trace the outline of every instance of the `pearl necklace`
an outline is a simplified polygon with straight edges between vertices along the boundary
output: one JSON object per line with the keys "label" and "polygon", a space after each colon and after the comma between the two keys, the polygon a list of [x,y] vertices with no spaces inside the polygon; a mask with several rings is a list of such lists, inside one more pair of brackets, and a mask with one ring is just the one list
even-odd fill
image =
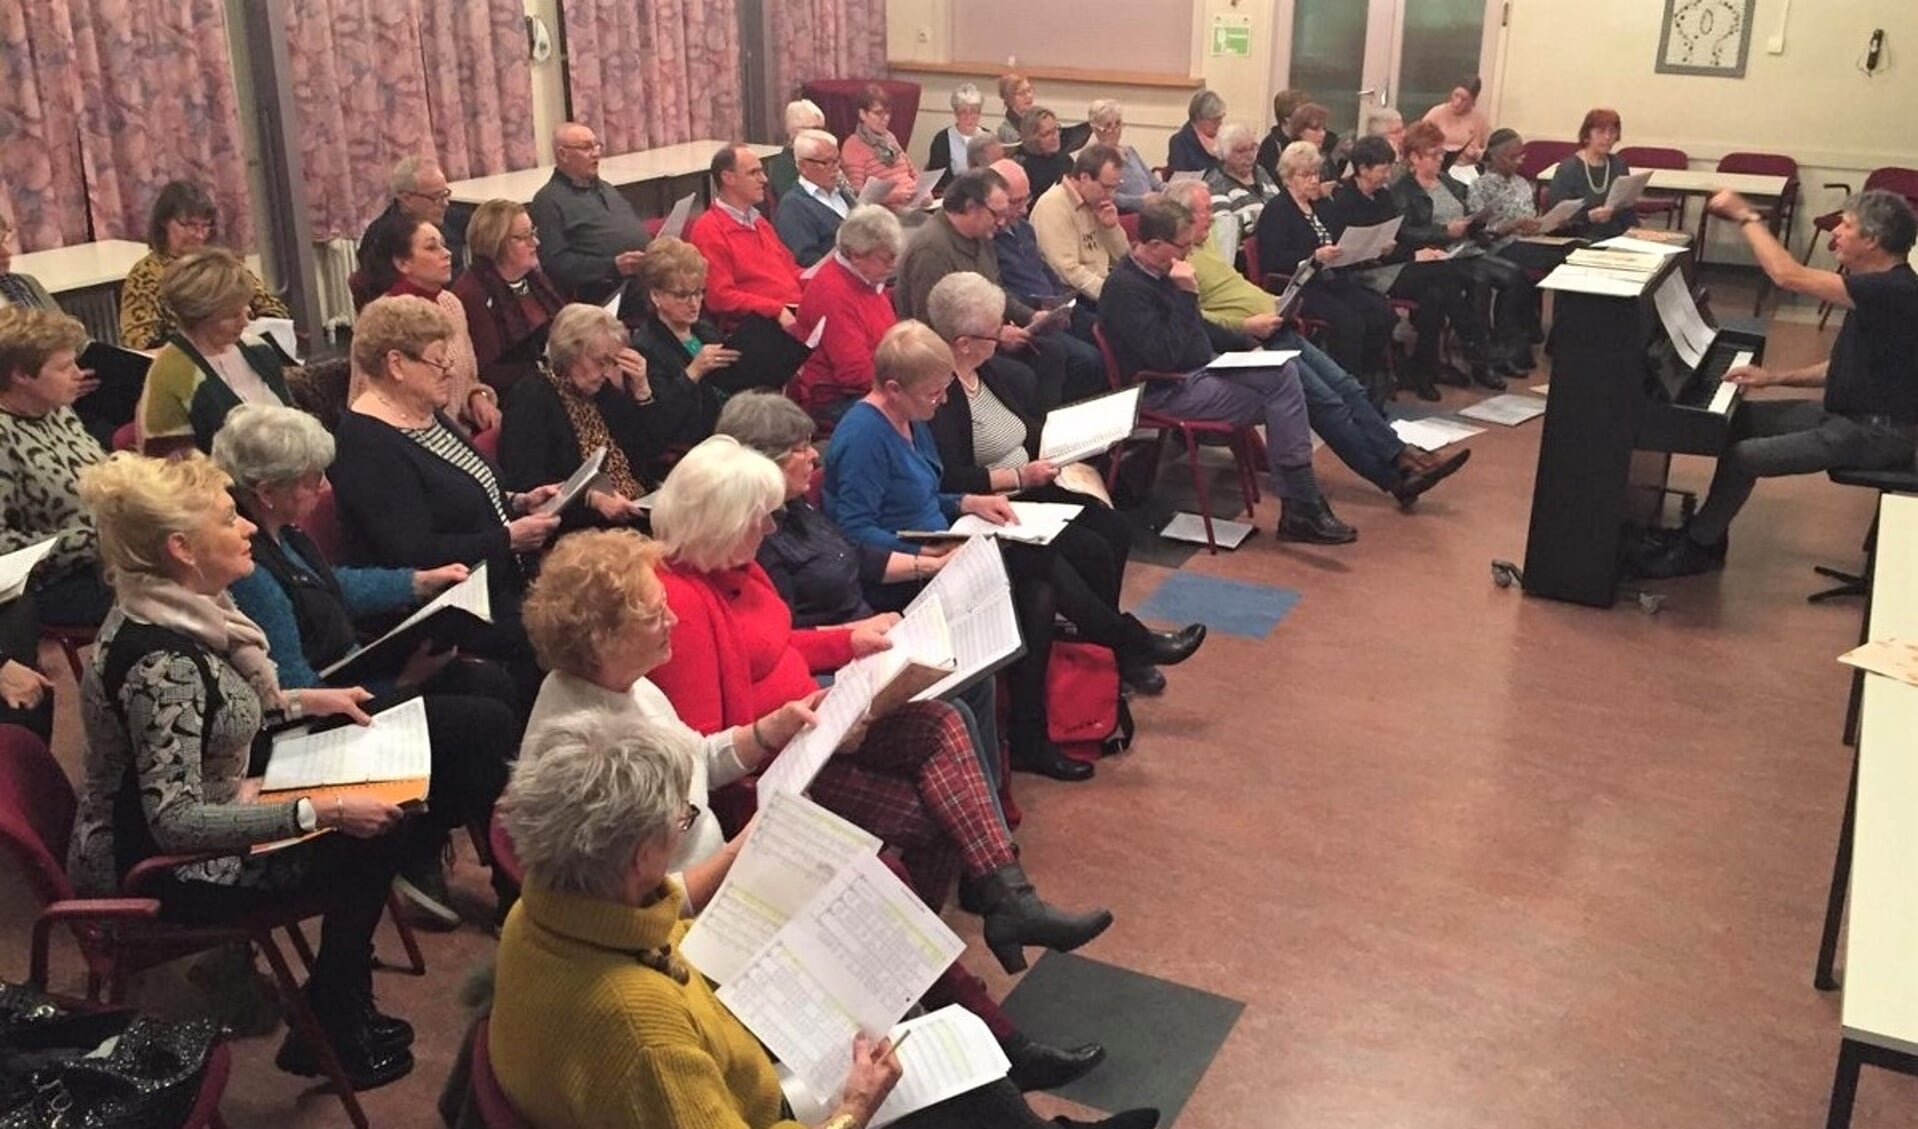
{"label": "pearl necklace", "polygon": [[1609,159],[1603,160],[1604,170],[1604,176],[1602,181],[1594,182],[1592,175],[1591,166],[1585,159],[1582,151],[1579,156],[1581,165],[1591,192],[1595,194],[1605,192],[1608,188],[1612,178],[1612,170],[1609,164]]}

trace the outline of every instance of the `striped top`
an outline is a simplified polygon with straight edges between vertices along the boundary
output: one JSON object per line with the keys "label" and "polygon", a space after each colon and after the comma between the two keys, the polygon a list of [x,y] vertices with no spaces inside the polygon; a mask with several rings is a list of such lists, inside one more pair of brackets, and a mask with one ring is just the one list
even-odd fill
{"label": "striped top", "polygon": [[975,390],[966,390],[972,421],[972,441],[976,463],[991,469],[1018,469],[1031,461],[1025,447],[1028,425],[1004,404],[982,381]]}
{"label": "striped top", "polygon": [[422,428],[400,428],[401,433],[430,453],[475,479],[484,489],[501,523],[506,525],[510,519],[504,507],[502,492],[493,469],[485,459],[436,419]]}

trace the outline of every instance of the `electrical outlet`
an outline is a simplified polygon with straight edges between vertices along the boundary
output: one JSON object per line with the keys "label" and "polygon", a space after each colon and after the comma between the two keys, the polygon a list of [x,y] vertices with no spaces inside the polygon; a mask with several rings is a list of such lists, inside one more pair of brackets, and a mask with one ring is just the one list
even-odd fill
{"label": "electrical outlet", "polygon": [[923,44],[929,43],[931,37],[929,28],[922,27],[917,30],[916,37],[917,42]]}
{"label": "electrical outlet", "polygon": [[1783,54],[1785,47],[1785,37],[1781,34],[1770,36],[1766,43],[1766,49],[1769,54],[1776,55]]}

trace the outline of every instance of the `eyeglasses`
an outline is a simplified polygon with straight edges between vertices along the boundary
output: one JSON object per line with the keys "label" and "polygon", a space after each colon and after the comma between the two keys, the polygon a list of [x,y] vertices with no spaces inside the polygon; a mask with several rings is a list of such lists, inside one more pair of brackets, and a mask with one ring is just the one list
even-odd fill
{"label": "eyeglasses", "polygon": [[706,291],[702,288],[682,290],[663,289],[657,292],[662,295],[680,301],[702,301]]}
{"label": "eyeglasses", "polygon": [[686,806],[686,811],[677,822],[677,830],[681,833],[689,832],[702,813],[702,809],[697,805],[689,802]]}
{"label": "eyeglasses", "polygon": [[215,227],[214,220],[201,218],[192,219],[184,218],[174,218],[172,222],[189,231],[210,232]]}
{"label": "eyeglasses", "polygon": [[406,191],[400,194],[440,203],[450,202],[452,195],[451,189],[442,189],[434,192]]}
{"label": "eyeglasses", "polygon": [[417,354],[404,354],[411,360],[431,367],[442,373],[452,372],[454,366],[451,359],[443,356],[437,359]]}
{"label": "eyeglasses", "polygon": [[841,158],[837,156],[830,158],[799,158],[801,163],[810,163],[826,167],[839,167],[842,163]]}
{"label": "eyeglasses", "polygon": [[536,228],[532,228],[524,233],[509,233],[508,238],[514,241],[525,243],[537,243],[539,239],[539,235]]}
{"label": "eyeglasses", "polygon": [[885,106],[863,107],[861,112],[874,114],[889,117],[892,112],[889,107]]}
{"label": "eyeglasses", "polygon": [[583,152],[595,152],[603,150],[603,143],[596,140],[591,142],[559,143],[557,148]]}

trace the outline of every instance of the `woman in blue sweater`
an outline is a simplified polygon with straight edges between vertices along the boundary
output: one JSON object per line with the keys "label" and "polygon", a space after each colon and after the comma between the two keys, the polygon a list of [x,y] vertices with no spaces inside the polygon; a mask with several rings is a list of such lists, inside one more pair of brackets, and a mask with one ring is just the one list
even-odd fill
{"label": "woman in blue sweater", "polygon": [[[213,458],[230,475],[239,512],[258,528],[251,539],[255,570],[230,586],[236,605],[263,630],[282,687],[293,689],[323,686],[322,670],[358,649],[358,621],[400,613],[467,577],[467,566],[458,563],[423,571],[389,568],[332,568],[302,526],[310,521],[325,491],[324,471],[334,458],[334,440],[313,417],[293,408],[248,404],[235,409],[215,438]],[[461,921],[448,896],[440,855],[450,830],[461,825],[476,829],[474,843],[483,844],[493,804],[505,786],[508,762],[515,756],[525,721],[511,705],[515,684],[499,666],[446,649],[434,655],[424,647],[407,658],[391,679],[367,687],[377,694],[422,694],[434,759],[426,814],[412,821],[413,839],[394,885],[429,921],[451,928]],[[512,895],[495,873],[503,913]]]}

